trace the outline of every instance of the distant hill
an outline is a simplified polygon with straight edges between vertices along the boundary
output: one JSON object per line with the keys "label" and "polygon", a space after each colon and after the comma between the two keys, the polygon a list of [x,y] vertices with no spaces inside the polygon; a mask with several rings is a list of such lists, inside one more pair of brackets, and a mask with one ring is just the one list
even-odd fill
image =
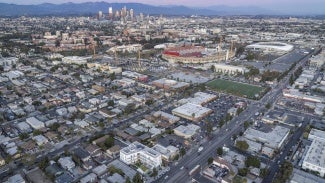
{"label": "distant hill", "polygon": [[270,10],[258,7],[252,6],[247,6],[233,7],[221,5],[217,6],[215,6],[207,7],[207,9],[214,11],[222,10],[224,13],[224,15],[279,15],[283,14],[283,13]]}
{"label": "distant hill", "polygon": [[0,16],[11,16],[34,15],[78,15],[93,14],[103,10],[103,14],[108,12],[108,7],[112,6],[114,11],[118,9],[119,11],[122,7],[126,6],[128,9],[133,8],[136,13],[140,13],[141,12],[145,14],[156,15],[160,14],[167,15],[203,15],[207,16],[212,15],[261,15],[259,14],[268,15],[276,12],[274,12],[254,7],[238,7],[216,6],[211,7],[207,8],[191,8],[183,6],[154,6],[145,4],[137,3],[117,3],[97,2],[75,3],[71,3],[57,4],[52,4],[48,3],[36,5],[21,5],[4,3],[0,3]]}

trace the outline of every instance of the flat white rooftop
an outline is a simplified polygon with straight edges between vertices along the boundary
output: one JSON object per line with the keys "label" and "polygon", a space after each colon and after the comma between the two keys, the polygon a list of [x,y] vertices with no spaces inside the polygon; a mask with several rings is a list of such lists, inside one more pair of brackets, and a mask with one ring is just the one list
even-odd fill
{"label": "flat white rooftop", "polygon": [[198,105],[190,103],[187,103],[183,105],[172,110],[172,113],[176,115],[178,115],[182,117],[190,119],[193,118],[197,118],[202,117],[211,112],[212,112],[212,110],[208,108]]}
{"label": "flat white rooftop", "polygon": [[307,152],[304,161],[304,163],[309,163],[318,167],[320,167],[323,169],[325,169],[325,154],[324,156],[325,150],[325,141],[317,139],[314,139],[312,143]]}
{"label": "flat white rooftop", "polygon": [[324,140],[325,142],[325,132],[317,129],[311,129],[311,130],[308,137],[309,140],[313,140],[317,138],[318,139]]}
{"label": "flat white rooftop", "polygon": [[254,141],[265,143],[265,145],[272,148],[276,148],[280,147],[285,139],[288,135],[289,133],[289,129],[281,126],[277,126],[270,132],[266,133],[252,128],[248,128],[245,132],[243,136],[248,139]]}
{"label": "flat white rooftop", "polygon": [[140,143],[136,141],[134,142],[128,146],[120,150],[125,154],[133,154],[141,152],[149,156],[154,157],[158,157],[162,155],[158,152]]}

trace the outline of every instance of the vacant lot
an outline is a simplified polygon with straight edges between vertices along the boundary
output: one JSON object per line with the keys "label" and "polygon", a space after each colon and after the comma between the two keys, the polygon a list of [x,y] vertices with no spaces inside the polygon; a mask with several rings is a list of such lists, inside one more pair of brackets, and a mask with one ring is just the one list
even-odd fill
{"label": "vacant lot", "polygon": [[249,98],[253,99],[257,98],[255,96],[256,94],[260,96],[260,98],[263,94],[265,90],[265,88],[253,85],[236,82],[220,79],[216,79],[212,81],[208,83],[207,82],[207,86],[211,88],[212,90],[219,91],[235,95]]}

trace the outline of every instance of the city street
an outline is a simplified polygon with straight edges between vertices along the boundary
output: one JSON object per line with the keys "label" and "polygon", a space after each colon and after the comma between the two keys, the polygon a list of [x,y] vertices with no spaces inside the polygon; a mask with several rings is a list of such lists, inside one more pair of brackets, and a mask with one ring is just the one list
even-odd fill
{"label": "city street", "polygon": [[[188,171],[195,167],[197,165],[203,166],[207,165],[207,158],[216,156],[216,151],[217,147],[223,146],[227,140],[231,139],[232,135],[237,134],[243,130],[242,124],[246,121],[253,117],[256,112],[259,112],[260,108],[258,107],[259,103],[262,106],[270,102],[273,105],[276,100],[282,93],[282,89],[286,87],[289,81],[289,77],[285,77],[273,90],[268,93],[257,103],[251,105],[243,112],[237,117],[230,121],[227,125],[223,127],[229,129],[229,131],[221,130],[220,129],[220,133],[213,137],[210,142],[207,142],[202,145],[205,149],[199,156],[196,151],[192,151],[192,153],[188,154],[182,159],[179,162],[177,166],[172,167],[170,172],[165,175],[169,177],[169,179],[165,180],[161,178],[156,182],[167,182],[171,183],[178,182],[186,182],[190,181],[190,177],[188,175]],[[306,55],[303,59],[299,60],[294,69],[291,70],[288,75],[292,73],[300,66],[304,65],[308,59],[312,54],[312,53]],[[274,177],[275,173],[278,169],[278,167],[274,162],[270,168],[270,172],[266,178],[267,181]],[[281,155],[280,160],[283,161],[287,153],[294,143],[291,142],[285,146],[284,150],[285,152]],[[294,135],[293,140],[298,140],[300,132],[303,131],[301,127]],[[188,170],[180,170],[182,166],[188,167]],[[305,122],[303,126],[307,124]]]}

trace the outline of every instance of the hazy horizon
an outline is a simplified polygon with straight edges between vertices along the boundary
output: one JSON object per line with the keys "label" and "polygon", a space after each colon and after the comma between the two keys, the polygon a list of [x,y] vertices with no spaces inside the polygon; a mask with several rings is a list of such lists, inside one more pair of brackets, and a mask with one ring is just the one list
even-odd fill
{"label": "hazy horizon", "polygon": [[7,3],[23,5],[35,5],[45,3],[59,4],[71,2],[73,3],[96,2],[119,3],[140,3],[152,5],[156,6],[169,5],[181,5],[189,7],[207,8],[213,6],[222,5],[234,7],[240,7],[244,6],[247,7],[251,6],[263,8],[270,10],[273,10],[281,12],[287,12],[289,13],[294,12],[322,14],[325,14],[325,0],[308,0],[310,1],[302,0],[262,0],[264,1],[258,0],[226,0],[222,1],[210,0],[203,0],[199,1],[193,0],[177,0],[179,1],[171,0],[158,1],[154,0],[111,0],[113,1],[104,0],[54,0],[0,0],[1,3]]}

